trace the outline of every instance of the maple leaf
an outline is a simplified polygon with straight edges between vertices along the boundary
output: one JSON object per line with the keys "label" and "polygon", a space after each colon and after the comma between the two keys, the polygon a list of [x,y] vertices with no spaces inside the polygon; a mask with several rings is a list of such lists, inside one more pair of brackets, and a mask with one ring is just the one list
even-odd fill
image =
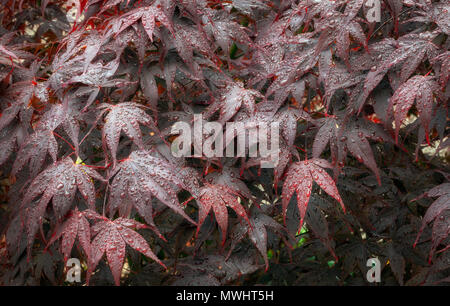
{"label": "maple leaf", "polygon": [[144,70],[143,68],[142,74],[140,78],[140,84],[143,91],[144,96],[149,100],[151,106],[156,109],[159,96],[158,91],[158,86],[155,79],[155,75],[160,77],[161,73],[161,69],[157,66],[153,65]]}
{"label": "maple leaf", "polygon": [[[285,101],[287,97],[288,99],[289,94],[291,95],[293,99],[301,104],[303,99],[303,97],[305,90],[306,80],[302,78],[300,80],[280,89],[275,91],[274,98],[274,102],[275,104],[281,106]],[[273,87],[271,86],[271,90],[273,90]],[[267,98],[267,93],[266,96]]]}
{"label": "maple leaf", "polygon": [[[351,67],[349,63],[349,56],[350,36],[355,40],[366,48],[367,48],[367,43],[365,35],[360,24],[356,21],[354,19],[364,2],[364,0],[355,0],[349,2],[346,6],[344,13],[342,14],[337,11],[331,10],[325,13],[325,18],[318,22],[317,25],[318,30],[321,31],[321,37],[318,39],[323,41],[336,40],[336,52],[339,57],[342,58],[349,68]],[[319,43],[318,46],[328,47],[326,45]],[[318,51],[322,51],[320,48]]]}
{"label": "maple leaf", "polygon": [[[13,32],[3,31],[0,37],[0,62],[5,65],[14,67],[15,66],[20,69],[25,68],[17,61],[24,60],[34,60],[36,57],[30,53],[20,49],[24,48],[21,43],[19,44],[14,40],[17,36],[17,32]],[[11,75],[13,71],[7,74]],[[13,44],[10,43],[13,42]]]}
{"label": "maple leaf", "polygon": [[232,237],[231,246],[228,254],[228,258],[236,246],[247,234],[249,238],[263,257],[267,272],[269,265],[267,251],[267,228],[269,228],[282,238],[286,245],[291,245],[288,241],[289,237],[286,228],[267,215],[254,208],[255,206],[252,209],[252,214],[249,220],[249,224],[243,223],[239,223],[233,228],[231,236]]}
{"label": "maple leaf", "polygon": [[172,283],[171,286],[220,286],[221,284],[219,280],[213,276],[209,274],[204,274],[203,272],[199,271],[191,272],[189,269],[189,273],[186,274],[188,275],[183,275]]}
{"label": "maple leaf", "polygon": [[[258,47],[256,50],[256,56],[262,56],[265,60],[269,60],[271,64],[276,64],[276,60],[280,57],[279,51],[282,51],[284,47],[289,44],[299,44],[308,42],[307,38],[311,38],[311,33],[307,33],[295,35],[286,30],[286,25],[289,20],[288,16],[281,16],[274,14],[272,14],[261,20],[256,23],[258,36],[254,40]],[[270,55],[276,55],[276,57],[270,57]]]}
{"label": "maple leaf", "polygon": [[395,248],[393,243],[390,243],[387,248],[386,252],[389,259],[389,264],[395,276],[399,282],[399,283],[402,287],[404,283],[405,265],[405,260],[401,254]]}
{"label": "maple leaf", "polygon": [[358,42],[366,48],[367,48],[367,43],[365,35],[360,24],[354,20],[357,14],[364,2],[364,0],[357,0],[353,1],[350,1],[346,6],[344,13],[344,26],[339,22],[339,28],[337,32],[336,38],[336,42],[337,52],[342,59],[348,64],[348,60],[350,40],[349,37],[350,35]]}
{"label": "maple leaf", "polygon": [[281,154],[279,155],[279,159],[278,163],[274,169],[274,173],[275,177],[274,182],[274,187],[277,187],[279,181],[282,177],[285,171],[285,170],[292,158],[292,156],[294,156],[298,155],[298,152],[293,149],[292,147],[288,147],[286,143],[283,140],[280,145],[280,150]]}
{"label": "maple leaf", "polygon": [[60,219],[65,215],[70,208],[74,198],[77,188],[91,209],[95,209],[95,188],[91,177],[104,182],[104,178],[94,170],[86,166],[79,163],[75,163],[70,157],[66,158],[51,165],[37,176],[33,180],[27,188],[27,189],[21,205],[27,204],[40,195],[42,195],[39,200],[39,206],[41,205],[45,208],[49,201],[52,200],[52,205],[57,218]]}
{"label": "maple leaf", "polygon": [[434,97],[433,93],[438,90],[438,86],[433,76],[426,76],[418,75],[411,78],[397,89],[391,99],[387,111],[388,114],[392,112],[395,119],[395,140],[398,144],[398,135],[402,121],[407,117],[407,114],[413,103],[416,101],[420,119],[424,128],[427,142],[430,143],[429,134],[429,127],[432,115]]}
{"label": "maple leaf", "polygon": [[278,122],[281,129],[281,134],[286,143],[288,147],[292,147],[294,144],[296,138],[298,121],[302,120],[309,121],[313,121],[309,114],[305,112],[301,109],[298,109],[290,107],[284,107],[279,110],[273,118],[272,122]]}
{"label": "maple leaf", "polygon": [[151,250],[146,240],[140,234],[133,230],[145,227],[146,226],[134,220],[120,217],[112,221],[106,218],[98,221],[92,226],[92,232],[94,237],[91,244],[91,257],[86,278],[86,281],[88,285],[92,273],[105,253],[113,276],[115,281],[116,285],[120,285],[120,278],[126,251],[126,245],[128,245],[137,251],[159,263],[166,269],[166,267]]}
{"label": "maple leaf", "polygon": [[[448,51],[442,53],[435,58],[434,57],[434,62],[436,63],[441,62],[441,72],[442,72],[439,78],[439,82],[441,86],[442,90],[443,89],[447,86],[449,78],[450,78],[450,51]],[[445,98],[446,98],[450,97],[449,96],[448,90]]]}
{"label": "maple leaf", "polygon": [[173,25],[171,21],[162,9],[159,1],[155,1],[153,5],[145,7],[141,7],[130,11],[110,21],[108,25],[108,30],[105,35],[108,37],[114,34],[115,37],[123,31],[129,27],[134,24],[140,19],[143,26],[150,40],[153,41],[153,33],[155,26],[157,20],[166,27],[173,33],[174,33]]}
{"label": "maple leaf", "polygon": [[35,236],[38,231],[39,227],[41,227],[41,233],[42,229],[43,219],[45,215],[46,209],[48,202],[41,200],[35,201],[21,205],[23,210],[21,218],[22,218],[22,227],[26,228],[25,234],[26,232],[27,259],[28,261],[31,257],[31,250],[35,237]]}
{"label": "maple leaf", "polygon": [[61,255],[57,252],[52,252],[44,250],[39,252],[33,259],[34,269],[34,276],[38,278],[45,276],[51,281],[52,285],[56,286],[57,284],[56,277],[56,273],[57,263],[61,262]]}
{"label": "maple leaf", "polygon": [[450,183],[443,183],[426,192],[415,200],[419,199],[425,196],[428,197],[438,197],[427,210],[423,218],[422,225],[420,229],[415,242],[414,243],[414,247],[416,247],[420,237],[427,224],[428,224],[434,220],[434,223],[432,231],[432,248],[430,252],[429,259],[431,260],[435,250],[439,245],[450,233],[449,229],[450,219]]}
{"label": "maple leaf", "polygon": [[[113,76],[118,67],[119,61],[115,59],[104,65],[100,62],[92,63],[93,60],[101,54],[102,47],[105,48],[106,38],[97,31],[93,30],[88,35],[80,29],[71,33],[61,41],[61,47],[65,46],[64,52],[59,52],[54,58],[52,64],[53,72],[48,81],[49,84],[56,90],[62,86],[66,86],[72,83],[79,82],[88,85],[96,86],[90,89],[93,93],[87,103],[89,105],[98,93],[97,89],[99,85],[106,85],[107,79]],[[121,48],[118,46],[119,42],[115,41],[116,44],[115,48],[116,52],[119,56]]]}
{"label": "maple leaf", "polygon": [[[445,252],[440,256],[438,257],[431,267],[430,270],[427,270],[427,275],[424,277],[428,284],[437,284],[440,282],[447,282],[449,281],[449,277],[447,277],[439,281],[436,281],[434,275],[441,271],[444,271],[449,268],[450,258],[450,252]],[[430,280],[427,279],[429,278]]]}
{"label": "maple leaf", "polygon": [[[103,177],[93,170],[77,162],[73,163],[72,158],[68,157],[65,159],[55,163],[40,173],[29,185],[23,198],[21,205],[27,236],[27,251],[28,257],[31,256],[31,248],[36,234],[40,225],[42,230],[43,218],[45,214],[48,203],[52,199],[52,206],[58,221],[60,221],[71,207],[77,188],[85,199],[90,208],[95,208],[95,189],[91,177],[104,181]],[[40,195],[39,200],[32,201]]]}
{"label": "maple leaf", "polygon": [[123,87],[133,83],[120,75],[120,58],[129,40],[133,39],[136,34],[132,31],[125,31],[119,35],[116,39],[109,40],[96,31],[89,32],[91,34],[86,36],[81,32],[77,31],[67,37],[74,39],[65,42],[66,47],[66,51],[55,58],[52,64],[53,68],[53,72],[47,82],[55,91],[73,84],[79,83],[87,85],[87,87],[78,87],[78,91],[84,91],[84,94],[90,94],[83,111],[85,111],[93,102],[100,91],[100,87]]}
{"label": "maple leaf", "polygon": [[63,104],[52,104],[50,108],[44,113],[36,125],[35,129],[42,130],[53,131],[60,126],[62,126],[63,130],[68,134],[74,145],[78,154],[78,138],[80,129],[79,124],[77,117],[78,111],[75,101],[69,101],[70,97],[64,97]]}
{"label": "maple leaf", "polygon": [[183,188],[188,191],[192,194],[197,194],[200,188],[201,175],[199,171],[197,169],[190,167],[183,166],[177,173],[184,187]]}
{"label": "maple leaf", "polygon": [[225,242],[228,224],[228,216],[227,207],[231,208],[236,212],[238,216],[249,222],[246,211],[238,201],[238,196],[241,195],[224,185],[214,184],[214,185],[206,183],[199,191],[200,194],[194,195],[199,205],[199,218],[197,230],[197,235],[202,225],[209,213],[211,209],[214,211],[215,217],[222,233],[222,246]]}
{"label": "maple leaf", "polygon": [[66,119],[65,117],[67,113],[67,105],[58,104],[54,104],[44,113],[36,125],[36,128],[40,130],[44,130],[53,131]]}
{"label": "maple leaf", "polygon": [[255,112],[255,98],[259,98],[264,99],[264,96],[256,90],[250,89],[245,89],[243,83],[239,82],[228,83],[227,87],[222,91],[222,92],[219,98],[215,99],[205,112],[204,115],[206,119],[210,118],[216,111],[220,109],[220,115],[219,122],[226,122],[230,120],[239,110],[243,105],[250,115],[253,115]]}
{"label": "maple leaf", "polygon": [[48,243],[47,248],[62,236],[61,247],[61,251],[64,256],[65,262],[70,256],[75,239],[77,238],[88,259],[91,255],[90,248],[90,226],[88,221],[84,216],[83,212],[78,211],[77,207],[69,213],[67,220],[63,224],[58,226]]}
{"label": "maple leaf", "polygon": [[197,52],[203,55],[212,60],[217,58],[216,57],[211,47],[211,43],[209,42],[208,38],[204,32],[199,30],[199,29],[188,24],[174,24],[175,32],[175,36],[171,42],[178,52],[178,54],[181,58],[192,71],[191,71],[193,75],[200,79],[203,79],[201,69],[195,61],[194,58],[194,52]]}
{"label": "maple leaf", "polygon": [[302,1],[297,4],[292,4],[292,9],[290,13],[290,20],[297,15],[303,15],[302,18],[303,23],[309,24],[315,16],[320,15],[332,14],[331,12],[336,11],[338,7],[344,4],[349,1],[336,0],[338,1],[323,1],[305,0],[307,1]]}
{"label": "maple leaf", "polygon": [[422,10],[416,11],[420,16],[412,17],[405,22],[414,22],[431,23],[435,23],[441,31],[447,35],[450,35],[450,22],[448,18],[448,12],[450,9],[450,5],[444,1],[440,3],[430,3],[430,5],[421,7]]}
{"label": "maple leaf", "polygon": [[290,200],[294,193],[297,192],[297,204],[300,214],[300,221],[298,229],[300,232],[303,223],[312,189],[313,180],[328,194],[339,202],[344,212],[345,212],[345,207],[334,181],[331,177],[323,168],[333,168],[326,160],[315,158],[311,160],[306,160],[292,164],[289,168],[283,185],[282,198],[282,209],[285,223],[286,219],[286,211]]}
{"label": "maple leaf", "polygon": [[240,193],[248,199],[253,198],[251,192],[248,188],[246,184],[239,178],[239,169],[230,167],[225,167],[219,172],[213,172],[208,174],[205,178],[207,182],[214,185],[215,184],[222,185],[226,186],[231,189],[236,193]]}
{"label": "maple leaf", "polygon": [[[183,158],[177,158],[172,155],[171,148],[164,143],[160,143],[156,148],[155,157],[161,158],[167,160],[171,165],[172,169],[176,169],[175,172],[178,177],[180,183],[182,184],[174,186],[178,190],[184,189],[188,191],[192,194],[197,194],[200,188],[201,174],[196,168],[188,166],[186,162]],[[174,116],[178,119],[180,117]],[[177,113],[182,113],[180,112],[174,112]]]}
{"label": "maple leaf", "polygon": [[40,62],[34,61],[28,69],[21,69],[21,76],[22,82],[18,82],[13,84],[5,90],[2,95],[2,101],[8,106],[2,110],[2,114],[0,117],[0,129],[2,129],[12,122],[17,116],[22,124],[27,127],[31,120],[33,109],[30,105],[34,97],[42,103],[46,103],[48,99],[47,85],[44,83],[34,81],[38,73]]}
{"label": "maple leaf", "polygon": [[258,11],[263,10],[261,11],[265,11],[269,9],[269,1],[267,0],[233,0],[231,1],[231,5],[230,7],[234,8],[243,13],[248,15],[252,15]]}
{"label": "maple leaf", "polygon": [[23,142],[23,138],[26,136],[26,132],[20,125],[13,127],[6,127],[0,131],[0,165],[2,165],[8,158],[15,151],[17,146]]}
{"label": "maple leaf", "polygon": [[[442,212],[434,221],[432,229],[432,246],[429,255],[429,261],[431,261],[438,247],[442,244],[444,245],[446,240],[445,240],[450,234],[450,210],[448,209]],[[448,244],[445,247],[438,251],[438,253],[442,253],[450,248]]]}
{"label": "maple leaf", "polygon": [[[257,127],[265,127],[272,126],[273,123],[277,123],[281,130],[281,137],[279,140],[278,163],[275,167],[275,187],[282,175],[287,164],[290,160],[292,155],[298,156],[298,152],[294,148],[294,143],[297,133],[297,123],[299,120],[314,121],[305,111],[299,109],[288,107],[284,107],[278,110],[276,105],[274,105],[269,101],[257,103],[257,110],[255,116],[249,116],[241,112],[236,115],[235,122],[243,122],[245,129],[242,131],[238,131],[238,135],[242,135],[248,130],[254,129]],[[267,157],[263,157],[251,158],[247,161],[245,161],[245,167],[248,168],[257,165],[261,165],[262,162],[269,163],[275,163],[272,159],[272,154]],[[272,143],[270,132],[267,138],[267,143]],[[226,144],[227,146],[232,139],[225,138]],[[256,139],[255,142],[251,144],[256,146]],[[250,142],[245,144],[250,147]],[[257,123],[255,127],[255,122]]]}
{"label": "maple leaf", "polygon": [[[372,66],[366,77],[366,78],[362,92],[355,98],[354,102],[359,112],[361,111],[367,98],[380,82],[387,72],[398,65],[402,65],[401,70],[401,80],[406,80],[416,69],[426,55],[430,59],[434,58],[436,54],[437,48],[435,44],[431,41],[436,37],[435,33],[424,32],[419,34],[408,34],[403,36],[396,42],[397,48],[391,52],[384,55],[384,59]],[[385,40],[383,44],[390,44],[391,40]]]}
{"label": "maple leaf", "polygon": [[319,157],[329,142],[333,161],[339,168],[344,165],[347,150],[360,162],[366,165],[369,169],[373,171],[377,178],[379,184],[381,184],[379,172],[373,154],[370,144],[366,138],[370,138],[379,141],[390,141],[390,137],[384,131],[380,126],[360,119],[352,121],[346,124],[335,118],[329,117],[320,120],[322,124],[315,137],[313,145],[313,157]]}
{"label": "maple leaf", "polygon": [[13,166],[12,175],[16,175],[18,171],[22,169],[28,160],[30,164],[31,176],[34,177],[40,171],[44,163],[47,153],[52,157],[53,161],[56,161],[58,146],[53,132],[58,126],[63,125],[64,129],[75,143],[76,148],[78,148],[78,123],[68,111],[68,103],[67,99],[64,104],[54,104],[43,114],[39,121],[35,126],[35,132],[28,137],[21,146],[19,150],[18,155]]}
{"label": "maple leaf", "polygon": [[257,53],[254,60],[252,58],[252,67],[248,68],[256,75],[249,82],[250,85],[255,84],[263,80],[265,83],[267,79],[273,78],[273,81],[267,89],[266,98],[275,92],[277,103],[280,99],[276,96],[282,94],[283,90],[288,90],[292,91],[291,86],[292,85],[299,81],[302,76],[316,65],[319,56],[315,54],[314,43],[309,34],[308,36],[299,38],[299,44],[303,44],[300,55],[296,53],[284,54],[276,50],[270,50],[266,52]]}
{"label": "maple leaf", "polygon": [[[333,205],[317,194],[312,194],[306,210],[305,219],[306,227],[308,228],[310,237],[314,237],[318,238],[337,261],[337,257],[333,245],[333,238],[330,234],[328,223],[326,216],[323,209],[331,207]],[[287,224],[286,225],[288,231],[292,234],[301,234],[305,228],[305,224],[302,229],[302,232],[298,232],[298,221],[300,218],[300,214],[299,210],[293,207],[293,209],[288,209],[286,215]],[[296,199],[292,198],[289,205],[293,205]]]}
{"label": "maple leaf", "polygon": [[[92,63],[87,66],[86,71],[82,70],[84,69],[79,62],[73,63],[73,66],[68,66],[67,70],[68,69],[72,69],[77,71],[69,71],[72,77],[62,84],[63,87],[66,87],[71,84],[76,83],[82,83],[93,87],[92,90],[99,86],[106,87],[118,86],[121,84],[127,84],[126,80],[122,79],[110,79],[114,75],[117,70],[119,66],[119,62],[118,58],[117,58],[105,64],[100,62]],[[90,105],[88,103],[86,107]]]}
{"label": "maple leaf", "polygon": [[327,111],[331,101],[331,99],[335,92],[340,89],[345,89],[353,86],[358,84],[364,80],[365,76],[366,75],[355,72],[348,72],[346,68],[340,63],[333,63],[331,59],[331,52],[326,56],[322,56],[319,62],[320,79],[323,83],[325,88],[325,93],[323,98],[325,101]]}
{"label": "maple leaf", "polygon": [[327,248],[335,259],[338,260],[337,255],[336,255],[332,244],[333,240],[329,232],[328,223],[325,216],[324,212],[320,208],[318,202],[323,199],[313,194],[310,201],[313,202],[309,204],[306,213],[305,219],[309,229],[313,230],[312,231]]}
{"label": "maple leaf", "polygon": [[252,42],[244,28],[235,22],[231,22],[225,19],[226,20],[218,20],[210,21],[205,30],[210,31],[214,37],[217,44],[227,55],[230,54],[230,49],[232,40],[244,45],[251,46]]}
{"label": "maple leaf", "polygon": [[139,125],[139,123],[147,126],[154,131],[159,132],[152,117],[145,112],[142,105],[132,102],[126,102],[115,105],[105,104],[99,107],[110,112],[105,116],[105,124],[103,128],[103,141],[110,150],[115,165],[116,161],[116,156],[121,130],[134,141],[133,142],[141,149],[144,148],[141,131]]}
{"label": "maple leaf", "polygon": [[[193,271],[195,276],[199,274],[210,276],[219,279],[222,285],[228,284],[232,281],[244,276],[252,273],[258,270],[258,265],[255,261],[257,253],[252,249],[246,248],[232,254],[228,257],[218,254],[209,254],[209,255],[196,258],[184,258],[180,261],[179,266],[187,269],[186,273],[191,274]],[[207,285],[211,285],[210,281]]]}
{"label": "maple leaf", "polygon": [[109,208],[111,217],[118,208],[121,215],[125,215],[129,210],[129,205],[135,207],[139,214],[144,217],[145,221],[160,235],[154,226],[152,212],[151,197],[154,196],[166,205],[192,223],[196,224],[184,211],[178,201],[176,192],[174,189],[175,186],[183,187],[184,185],[179,178],[178,173],[173,166],[163,159],[151,156],[149,151],[143,150],[133,151],[128,158],[118,164],[113,181],[111,185]]}
{"label": "maple leaf", "polygon": [[355,56],[352,56],[349,60],[353,71],[362,71],[373,70],[377,69],[380,63],[384,62],[390,59],[391,54],[396,50],[398,46],[398,42],[391,38],[385,38],[381,40],[373,43],[368,46],[368,52],[355,52]]}
{"label": "maple leaf", "polygon": [[2,57],[17,59],[18,59],[17,55],[13,52],[7,49],[4,45],[0,44],[0,53]]}
{"label": "maple leaf", "polygon": [[57,154],[58,146],[56,140],[52,131],[44,130],[40,130],[30,135],[21,147],[18,152],[17,157],[13,165],[12,175],[15,176],[28,162],[30,171],[32,177],[35,177],[39,172],[44,164],[47,153],[50,155],[54,162],[57,160]]}

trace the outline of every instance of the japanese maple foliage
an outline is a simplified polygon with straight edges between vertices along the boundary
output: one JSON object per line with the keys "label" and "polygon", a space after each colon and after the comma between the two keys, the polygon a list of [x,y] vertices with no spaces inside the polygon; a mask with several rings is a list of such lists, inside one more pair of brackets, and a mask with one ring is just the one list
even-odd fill
{"label": "japanese maple foliage", "polygon": [[[450,282],[450,191],[448,106],[450,66],[450,2],[443,0],[379,0],[380,20],[367,19],[371,7],[363,0],[150,0],[1,1],[0,48],[0,285],[77,285],[66,280],[68,258],[80,260],[83,284],[182,285],[264,284],[275,285],[341,285],[366,284],[367,260],[376,256],[382,263],[382,284],[418,285]],[[273,169],[262,167],[263,157],[174,157],[170,147],[176,136],[170,132],[172,124],[182,121],[193,125],[194,114],[202,114],[204,122],[233,123],[279,125],[279,160]],[[195,137],[209,136],[201,131],[195,131]]]}

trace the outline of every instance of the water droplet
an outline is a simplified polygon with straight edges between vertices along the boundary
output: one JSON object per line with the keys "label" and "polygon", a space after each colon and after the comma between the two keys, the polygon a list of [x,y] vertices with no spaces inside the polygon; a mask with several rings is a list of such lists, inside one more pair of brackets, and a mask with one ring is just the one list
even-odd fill
{"label": "water droplet", "polygon": [[287,79],[283,79],[280,81],[280,85],[283,86],[287,84],[288,80]]}

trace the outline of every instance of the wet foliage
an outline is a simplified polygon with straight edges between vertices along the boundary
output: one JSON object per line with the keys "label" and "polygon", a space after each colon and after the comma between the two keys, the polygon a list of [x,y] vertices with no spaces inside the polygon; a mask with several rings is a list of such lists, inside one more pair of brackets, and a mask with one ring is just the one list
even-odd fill
{"label": "wet foliage", "polygon": [[[380,0],[380,21],[366,18],[371,9],[364,0],[113,0],[31,1],[1,0],[0,31],[0,284],[9,285],[333,285],[375,285],[367,282],[367,259],[377,257],[381,263],[381,285],[436,285],[450,282],[450,190],[448,109],[450,65],[450,4],[442,0]],[[261,167],[266,160],[260,156],[216,157],[174,157],[170,148],[177,135],[170,132],[172,124],[181,121],[192,127],[195,114],[202,114],[204,122],[280,125],[279,161],[274,168]],[[66,281],[68,258],[77,258],[81,264],[81,283]],[[206,139],[209,135],[203,131],[194,131],[196,137]]]}

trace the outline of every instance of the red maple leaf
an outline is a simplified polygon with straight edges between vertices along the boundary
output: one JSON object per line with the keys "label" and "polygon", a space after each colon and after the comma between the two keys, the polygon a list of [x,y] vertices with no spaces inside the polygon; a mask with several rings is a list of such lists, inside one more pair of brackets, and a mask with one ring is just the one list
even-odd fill
{"label": "red maple leaf", "polygon": [[89,280],[92,273],[105,253],[113,276],[115,281],[116,285],[120,285],[120,276],[122,271],[126,250],[126,245],[128,245],[137,251],[154,260],[167,269],[166,267],[151,250],[146,240],[133,229],[139,229],[147,226],[134,220],[120,217],[112,221],[106,218],[103,218],[92,226],[92,234],[95,236],[91,244],[91,257],[86,279],[87,284],[89,284]]}
{"label": "red maple leaf", "polygon": [[313,180],[327,193],[338,201],[345,213],[344,204],[340,196],[337,188],[332,178],[323,168],[332,168],[331,164],[325,160],[316,158],[314,159],[302,161],[292,164],[288,170],[282,193],[282,205],[284,220],[286,222],[286,211],[290,200],[294,193],[297,192],[297,205],[300,212],[300,218],[299,231],[303,224],[303,223],[312,189]]}

